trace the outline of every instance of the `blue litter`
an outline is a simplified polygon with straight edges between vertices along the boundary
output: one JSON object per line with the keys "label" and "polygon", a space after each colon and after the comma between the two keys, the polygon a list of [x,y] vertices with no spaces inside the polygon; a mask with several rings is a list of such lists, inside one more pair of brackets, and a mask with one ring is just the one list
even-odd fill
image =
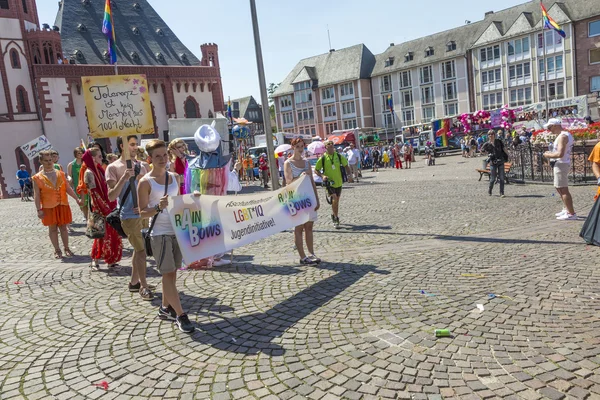
{"label": "blue litter", "polygon": [[493,299],[494,298],[497,296],[494,294],[489,294],[489,296],[488,294],[489,298]]}

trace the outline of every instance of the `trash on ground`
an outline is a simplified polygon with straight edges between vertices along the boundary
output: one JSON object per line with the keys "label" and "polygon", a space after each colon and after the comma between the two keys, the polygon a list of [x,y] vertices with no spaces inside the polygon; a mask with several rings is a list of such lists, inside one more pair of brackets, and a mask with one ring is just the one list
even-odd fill
{"label": "trash on ground", "polygon": [[449,329],[436,329],[435,332],[434,331],[436,337],[450,337],[451,335]]}
{"label": "trash on ground", "polygon": [[484,278],[487,277],[483,274],[469,273],[462,273],[461,276],[464,277],[470,277],[478,279]]}
{"label": "trash on ground", "polygon": [[106,381],[102,381],[99,383],[93,385],[99,388],[101,388],[107,391],[109,388],[108,382]]}

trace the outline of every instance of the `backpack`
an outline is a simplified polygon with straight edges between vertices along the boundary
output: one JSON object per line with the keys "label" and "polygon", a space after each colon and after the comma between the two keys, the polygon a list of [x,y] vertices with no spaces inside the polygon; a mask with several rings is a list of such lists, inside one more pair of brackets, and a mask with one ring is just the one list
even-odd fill
{"label": "backpack", "polygon": [[[342,163],[340,154],[336,152],[340,165],[341,172],[342,176],[342,179],[344,183],[348,181],[346,170],[343,166]],[[322,168],[321,172],[324,172],[325,164],[325,155],[324,153],[321,157],[321,162]]]}

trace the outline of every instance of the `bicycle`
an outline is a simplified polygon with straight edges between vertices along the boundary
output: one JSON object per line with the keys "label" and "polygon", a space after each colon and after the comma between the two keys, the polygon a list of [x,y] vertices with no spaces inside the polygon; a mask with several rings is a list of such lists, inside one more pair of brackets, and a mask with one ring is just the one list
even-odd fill
{"label": "bicycle", "polygon": [[29,199],[34,197],[33,193],[33,189],[31,180],[27,179],[25,182],[23,189],[23,194],[25,201],[32,201],[32,199]]}

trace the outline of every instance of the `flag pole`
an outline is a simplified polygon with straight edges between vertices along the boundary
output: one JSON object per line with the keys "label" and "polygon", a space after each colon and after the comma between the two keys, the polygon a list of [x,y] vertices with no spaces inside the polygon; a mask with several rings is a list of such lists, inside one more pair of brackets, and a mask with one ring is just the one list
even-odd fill
{"label": "flag pole", "polygon": [[[542,14],[542,20],[541,29],[543,49],[544,71],[544,79],[543,86],[544,84],[545,103],[546,117],[546,121],[548,121],[550,117],[549,114],[549,95],[547,83],[547,68],[546,47],[546,43],[544,27],[544,18]],[[543,11],[543,2],[544,1],[540,0],[540,6]]]}

